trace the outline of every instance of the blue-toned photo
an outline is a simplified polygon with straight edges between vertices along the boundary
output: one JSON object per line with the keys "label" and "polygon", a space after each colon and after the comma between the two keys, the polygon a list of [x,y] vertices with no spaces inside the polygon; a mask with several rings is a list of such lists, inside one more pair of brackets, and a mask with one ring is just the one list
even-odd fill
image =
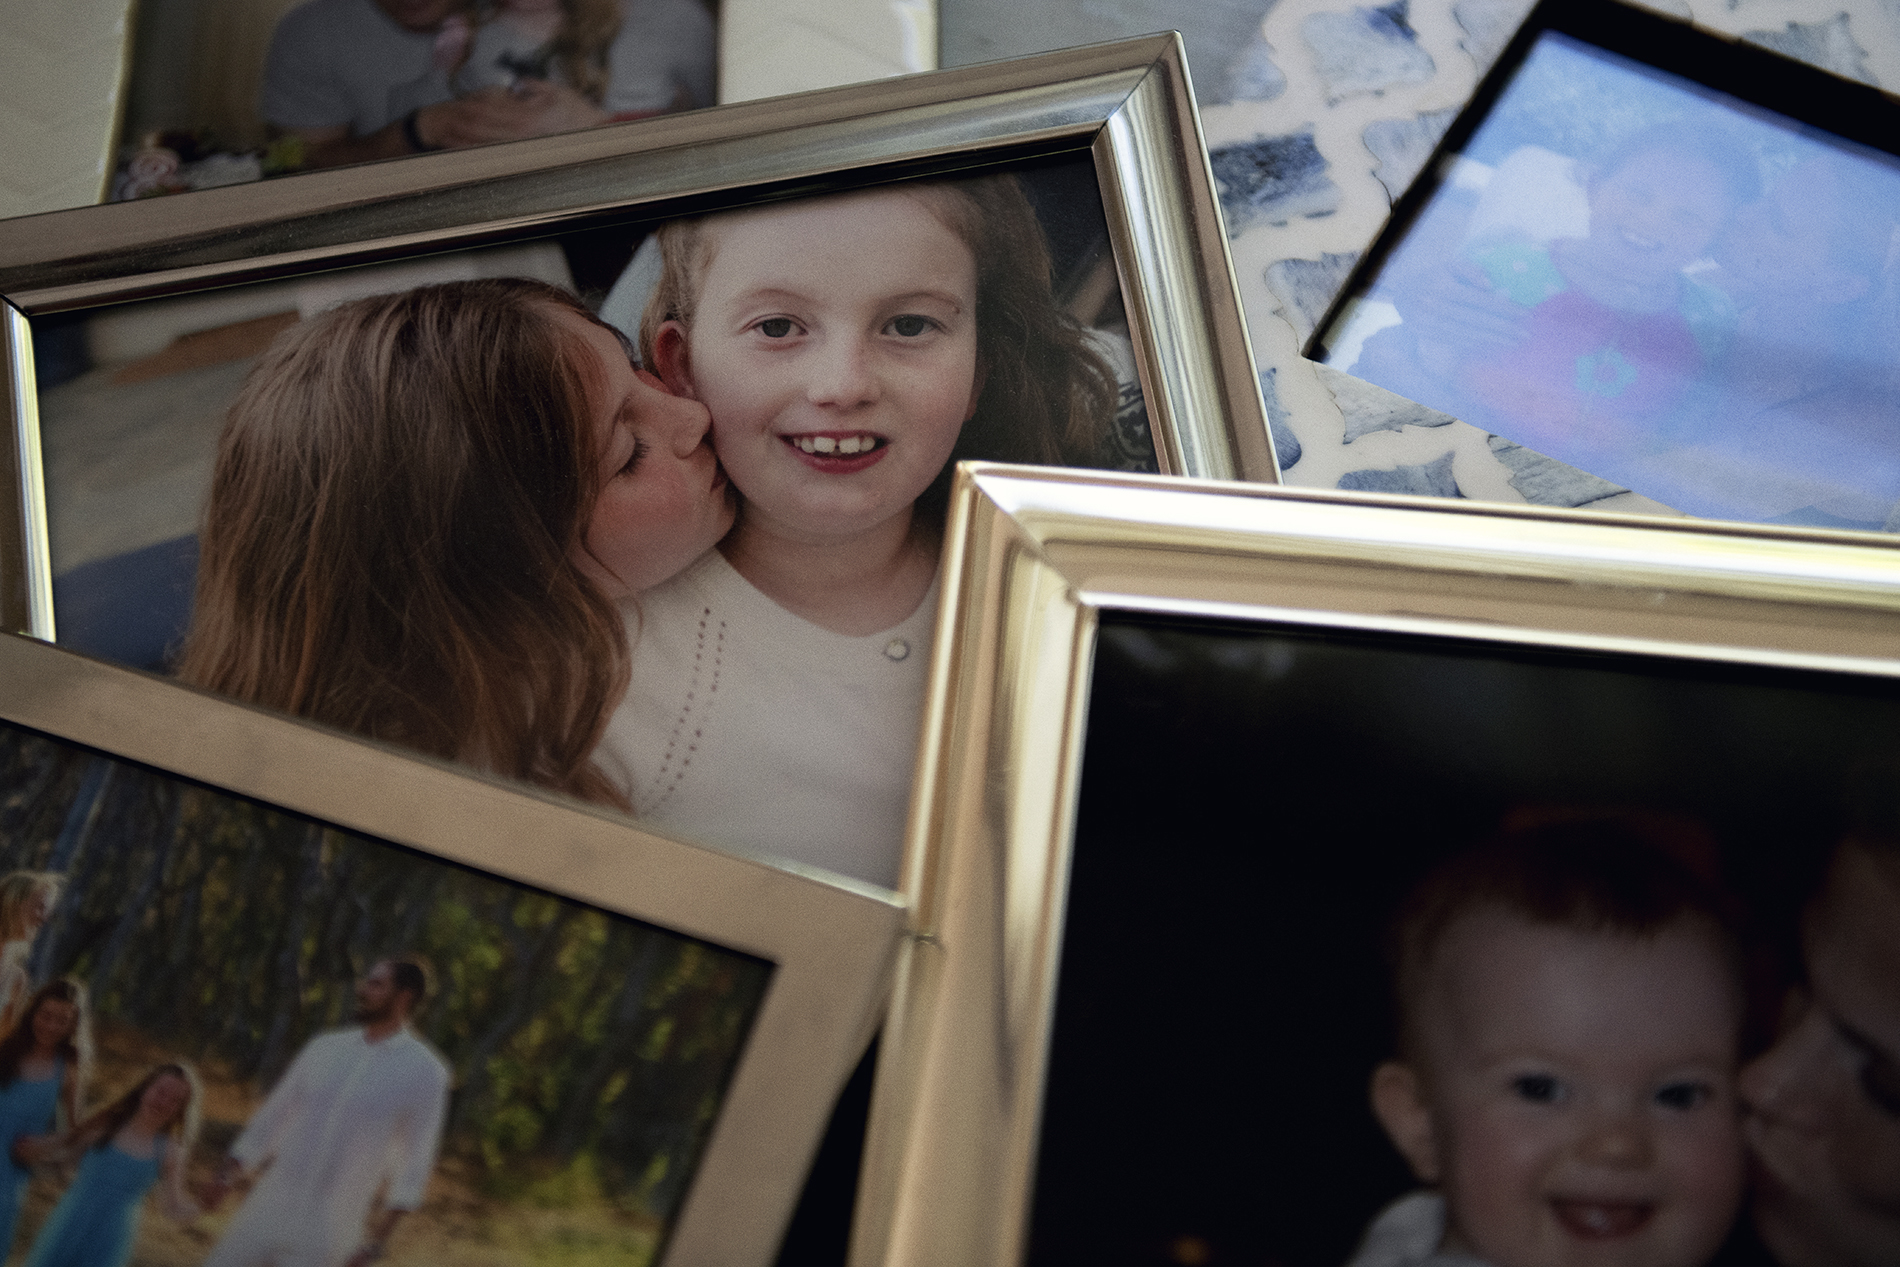
{"label": "blue-toned photo", "polygon": [[1890,426],[1900,395],[1900,163],[1556,33],[1542,36],[1374,282],[1327,335],[1328,364],[1691,514],[1765,522],[1889,530],[1900,527],[1900,441]]}

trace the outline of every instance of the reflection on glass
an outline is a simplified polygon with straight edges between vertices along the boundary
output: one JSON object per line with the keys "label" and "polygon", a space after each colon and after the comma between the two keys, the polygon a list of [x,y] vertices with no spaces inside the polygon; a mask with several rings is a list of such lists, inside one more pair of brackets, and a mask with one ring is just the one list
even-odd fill
{"label": "reflection on glass", "polygon": [[1556,34],[1543,35],[1372,285],[1327,334],[1326,363],[1694,514],[1762,521],[1867,528],[1888,527],[1900,492],[1900,438],[1889,435],[1900,376],[1900,272],[1895,256],[1900,164],[1729,98]]}

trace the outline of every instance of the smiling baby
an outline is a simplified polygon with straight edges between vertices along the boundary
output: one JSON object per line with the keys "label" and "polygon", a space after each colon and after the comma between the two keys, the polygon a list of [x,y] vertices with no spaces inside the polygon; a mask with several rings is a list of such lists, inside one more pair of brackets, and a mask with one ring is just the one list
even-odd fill
{"label": "smiling baby", "polygon": [[1715,1253],[1734,1219],[1743,1184],[1743,1153],[1734,1083],[1743,1010],[1739,958],[1720,897],[1658,842],[1647,824],[1602,817],[1510,832],[1437,868],[1410,896],[1395,923],[1394,952],[1400,1051],[1372,1076],[1372,1108],[1386,1132],[1428,1191],[1400,1199],[1370,1227],[1351,1267],[1699,1267]]}

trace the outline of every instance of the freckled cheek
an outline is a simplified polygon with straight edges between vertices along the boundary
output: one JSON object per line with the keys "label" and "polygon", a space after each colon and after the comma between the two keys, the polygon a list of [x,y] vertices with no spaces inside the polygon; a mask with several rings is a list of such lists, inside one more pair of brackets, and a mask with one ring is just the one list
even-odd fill
{"label": "freckled cheek", "polygon": [[744,380],[752,390],[738,391],[730,390],[731,379],[719,389],[701,395],[702,403],[706,404],[711,417],[711,430],[715,447],[748,437],[760,437],[769,434],[779,411],[779,403],[769,394],[760,390],[764,385],[755,380]]}
{"label": "freckled cheek", "polygon": [[919,381],[913,389],[915,398],[937,428],[948,433],[951,444],[972,410],[972,395],[975,384],[975,369],[972,363],[945,367]]}
{"label": "freckled cheek", "polygon": [[795,391],[783,358],[715,353],[693,359],[695,396],[709,411],[715,435],[723,431],[731,435],[745,428],[756,430],[768,425],[773,415]]}

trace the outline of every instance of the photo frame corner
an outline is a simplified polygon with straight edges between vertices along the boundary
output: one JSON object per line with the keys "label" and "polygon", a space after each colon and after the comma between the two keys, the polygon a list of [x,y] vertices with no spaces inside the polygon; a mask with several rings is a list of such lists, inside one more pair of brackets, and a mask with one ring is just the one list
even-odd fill
{"label": "photo frame corner", "polygon": [[[1202,152],[1193,146],[1192,103],[1182,94],[1178,43],[1163,36],[706,110],[561,137],[547,144],[522,142],[116,206],[55,212],[0,247],[0,295],[23,317],[6,330],[17,448],[38,433],[37,399],[28,380],[35,319],[139,299],[180,296],[251,280],[284,279],[367,260],[398,260],[499,239],[543,236],[562,225],[664,216],[670,207],[735,205],[793,187],[808,191],[1051,155],[1094,156],[1151,429],[1163,468],[1195,476],[1277,479],[1263,405]],[[13,486],[10,518],[21,525],[23,552],[0,562],[0,571],[30,580],[6,620],[14,628],[51,632],[45,514],[24,471]],[[1165,218],[1128,214],[1129,202],[1172,208]],[[618,192],[605,200],[587,186],[606,181]]]}
{"label": "photo frame corner", "polygon": [[[9,485],[9,521],[20,528],[0,571],[12,580],[8,624],[49,637],[63,629],[51,587],[48,510],[34,490],[45,470],[32,450],[41,430],[33,366],[36,323],[159,299],[185,300],[254,282],[281,283],[358,264],[414,261],[466,247],[537,239],[572,226],[646,224],[676,214],[904,178],[1054,158],[1096,164],[1098,197],[1181,202],[1167,222],[1123,229],[1110,238],[1127,304],[1142,307],[1148,325],[1136,353],[1162,460],[1190,475],[1271,475],[1272,452],[1202,155],[1182,140],[1178,67],[1153,39],[699,112],[566,137],[548,145],[451,153],[126,205],[65,210],[38,219],[35,233],[0,242],[0,294],[10,306],[7,360],[19,478]],[[87,665],[136,695],[157,691],[167,702],[152,716],[160,726],[183,710],[231,707],[122,670]],[[906,915],[896,897],[869,896],[868,918],[894,952]],[[211,723],[208,733],[226,738],[279,722],[237,710]],[[289,805],[323,808],[291,785],[232,783]],[[43,657],[27,659],[21,690],[47,691],[60,677]],[[795,1196],[796,1177],[780,1157],[766,1165],[775,1199]],[[413,776],[412,764],[381,752],[362,760],[392,778]],[[1112,130],[1122,137],[1115,164],[1101,167],[1102,137]],[[840,1050],[862,1036],[857,1027],[819,1037]],[[8,646],[71,661],[70,653],[13,639]],[[751,1223],[761,1246],[768,1223]]]}
{"label": "photo frame corner", "polygon": [[[907,911],[899,895],[668,840],[614,816],[257,710],[143,674],[98,663],[20,635],[0,633],[0,735],[10,759],[23,736],[73,760],[193,797],[200,818],[224,804],[295,816],[323,829],[327,849],[369,849],[383,866],[439,874],[434,884],[484,885],[500,895],[551,897],[571,911],[603,913],[609,923],[633,921],[667,944],[699,944],[714,960],[768,965],[762,996],[745,1018],[709,1135],[688,1159],[694,1168],[665,1233],[664,1263],[771,1262],[832,1105],[881,1014]],[[64,863],[79,902],[96,899],[84,859]],[[100,849],[141,822],[121,811]],[[389,913],[365,895],[362,920],[390,924]],[[71,779],[35,785],[33,795],[73,794]],[[249,849],[272,852],[283,842],[265,831]],[[267,883],[228,908],[271,900]],[[108,796],[106,783],[80,781],[78,795]],[[250,818],[226,827],[226,849]],[[159,849],[157,865],[182,865]]]}
{"label": "photo frame corner", "polygon": [[[932,712],[909,843],[918,935],[904,961],[879,1069],[853,1262],[899,1265],[957,1258],[1028,1263],[1030,1218],[1078,828],[1076,812],[1093,713],[1090,678],[1104,617],[1197,629],[1284,629],[1316,643],[1475,641],[1532,664],[1568,648],[1596,663],[1612,655],[1664,676],[1687,664],[1810,674],[1822,694],[1857,680],[1892,697],[1900,680],[1900,550],[1890,542],[1838,534],[1389,496],[976,465],[962,470],[946,598]],[[1169,784],[1193,808],[1203,790]],[[1141,761],[1123,751],[1117,770]]]}

